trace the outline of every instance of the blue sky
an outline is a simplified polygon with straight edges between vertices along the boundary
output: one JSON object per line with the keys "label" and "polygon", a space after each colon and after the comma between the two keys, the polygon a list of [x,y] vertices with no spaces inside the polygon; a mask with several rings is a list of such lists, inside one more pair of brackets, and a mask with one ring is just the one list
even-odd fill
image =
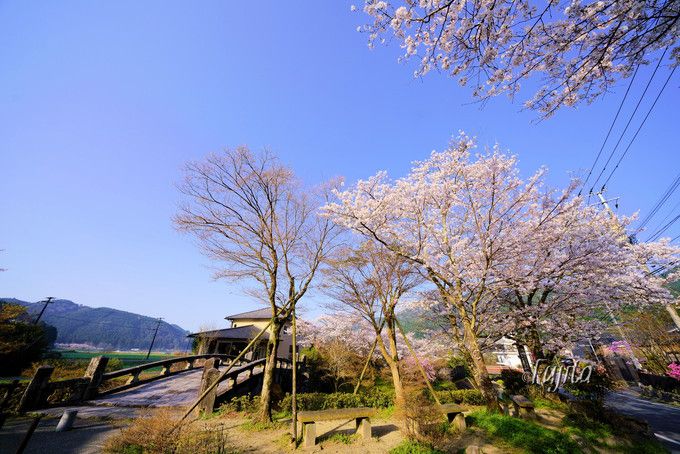
{"label": "blue sky", "polygon": [[[386,168],[394,177],[406,173],[412,160],[424,158],[432,149],[442,149],[459,129],[478,137],[481,145],[497,142],[519,156],[523,173],[528,174],[543,164],[550,168],[549,183],[559,186],[567,183],[569,172],[589,169],[624,92],[627,81],[600,102],[560,111],[554,118],[536,124],[534,112],[521,112],[521,103],[498,97],[483,107],[471,103],[470,91],[438,73],[414,80],[412,64],[397,64],[398,43],[369,51],[365,35],[356,32],[363,15],[350,12],[350,3],[336,2],[44,2],[0,1],[0,250],[0,268],[0,295],[34,301],[50,295],[92,306],[107,306],[160,317],[191,330],[207,324],[220,326],[224,315],[258,306],[238,284],[212,281],[209,265],[190,238],[177,233],[170,222],[179,198],[175,185],[180,180],[182,163],[229,146],[270,147],[310,185],[341,174],[350,182]],[[610,183],[608,197],[621,196],[619,213],[647,212],[680,170],[677,137],[680,76],[676,73],[633,147]],[[643,69],[631,91],[634,101],[652,71]],[[655,95],[669,70],[662,67],[649,92]],[[664,211],[650,223],[653,227],[668,213]],[[664,210],[680,201],[677,193]],[[631,101],[624,108],[624,115],[632,109]],[[643,102],[644,113],[653,96]],[[680,234],[679,225],[669,235]]]}

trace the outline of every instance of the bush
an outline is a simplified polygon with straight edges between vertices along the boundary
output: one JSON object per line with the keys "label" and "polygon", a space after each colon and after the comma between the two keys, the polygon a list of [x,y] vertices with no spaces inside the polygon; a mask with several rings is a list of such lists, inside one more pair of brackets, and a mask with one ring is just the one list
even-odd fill
{"label": "bush", "polygon": [[486,403],[480,391],[473,389],[467,389],[463,390],[451,390],[435,391],[437,397],[442,404],[447,403],[453,403],[473,405],[485,405]]}
{"label": "bush", "polygon": [[510,369],[503,369],[500,374],[500,377],[503,383],[506,395],[526,394],[528,391],[528,384],[524,381],[522,372]]}
{"label": "bush", "polygon": [[239,412],[252,413],[256,412],[259,408],[260,400],[260,396],[253,396],[246,395],[234,398],[229,401],[221,405],[218,410],[219,413],[230,412]]}
{"label": "bush", "polygon": [[[393,404],[394,394],[377,389],[356,394],[346,393],[332,393],[328,394],[320,393],[305,393],[297,395],[297,407],[300,411],[344,408],[361,407],[386,408]],[[292,404],[292,397],[288,393],[280,403],[280,407],[282,411],[289,412]]]}
{"label": "bush", "polygon": [[439,451],[425,444],[416,441],[410,440],[405,440],[394,448],[388,452],[391,454],[443,454],[442,451]]}
{"label": "bush", "polygon": [[613,382],[602,366],[598,366],[593,369],[589,382],[573,383],[566,383],[563,388],[581,400],[595,403],[601,406],[603,403],[605,397],[613,387]]}
{"label": "bush", "polygon": [[195,423],[182,426],[172,436],[168,435],[178,420],[175,413],[168,410],[160,410],[148,417],[142,417],[134,420],[130,426],[123,429],[117,434],[107,439],[103,451],[107,453],[123,453],[127,454],[158,453],[189,454],[220,454],[233,451],[228,448],[223,431],[211,430],[207,427],[201,427]]}

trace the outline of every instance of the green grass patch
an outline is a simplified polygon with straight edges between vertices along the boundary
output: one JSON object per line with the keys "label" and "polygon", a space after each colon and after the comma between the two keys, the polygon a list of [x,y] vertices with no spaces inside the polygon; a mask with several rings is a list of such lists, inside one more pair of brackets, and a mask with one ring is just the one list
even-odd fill
{"label": "green grass patch", "polygon": [[536,409],[551,409],[566,412],[569,410],[569,406],[562,402],[537,396],[532,399],[533,402]]}
{"label": "green grass patch", "polygon": [[388,452],[391,454],[444,454],[443,452],[435,449],[425,444],[412,440],[405,440],[394,448]]}
{"label": "green grass patch", "polygon": [[252,421],[248,421],[243,424],[239,427],[244,431],[253,432],[253,431],[257,432],[267,430],[274,430],[283,427],[283,424],[278,422],[268,422]]}
{"label": "green grass patch", "polygon": [[378,409],[377,413],[375,417],[377,419],[389,419],[393,417],[395,411],[395,407],[393,406],[388,406],[390,407],[382,408]]}
{"label": "green grass patch", "polygon": [[582,452],[576,443],[569,435],[543,427],[533,422],[521,419],[481,410],[471,413],[468,418],[471,424],[480,428],[492,437],[510,445],[524,450],[529,453],[548,454],[568,453],[573,454]]}
{"label": "green grass patch", "polygon": [[327,442],[348,445],[354,443],[357,437],[356,434],[334,433],[327,436],[321,437],[319,439],[320,442]]}

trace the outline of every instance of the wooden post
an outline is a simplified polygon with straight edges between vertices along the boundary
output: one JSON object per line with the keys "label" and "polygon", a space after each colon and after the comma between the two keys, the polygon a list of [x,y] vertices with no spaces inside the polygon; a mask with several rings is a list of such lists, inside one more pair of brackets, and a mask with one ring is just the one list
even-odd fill
{"label": "wooden post", "polygon": [[369,364],[372,356],[377,346],[378,340],[377,336],[370,350],[365,363],[359,377],[356,385],[354,389],[353,394],[357,394],[359,388]]}
{"label": "wooden post", "polygon": [[428,378],[426,373],[415,352],[413,348],[397,318],[395,316],[395,322],[410,352],[413,356],[420,371],[424,379],[426,384],[432,395],[435,401],[438,405],[442,405],[438,398]]}
{"label": "wooden post", "polygon": [[[40,414],[33,418],[28,430],[17,449],[16,454],[22,454],[25,450],[27,446],[29,441],[43,416],[43,414]],[[45,367],[44,365],[40,367]]]}
{"label": "wooden post", "polygon": [[297,440],[298,436],[297,429],[297,408],[296,399],[297,379],[297,375],[296,371],[297,367],[296,354],[297,356],[296,333],[296,318],[295,305],[292,311],[292,389],[291,395],[292,397],[292,432],[293,444],[294,450],[297,446]]}
{"label": "wooden post", "polygon": [[[211,414],[214,410],[215,401],[217,393],[217,387],[212,387],[213,383],[216,383],[220,374],[218,370],[214,368],[205,370],[203,381],[202,379],[199,395],[203,396],[196,408],[197,415],[204,414]],[[211,389],[207,394],[203,395],[206,390]]]}
{"label": "wooden post", "polygon": [[47,396],[44,395],[51,376],[55,367],[44,365],[38,368],[26,389],[19,403],[18,411],[21,415],[26,412],[40,407]]}
{"label": "wooden post", "polygon": [[96,396],[98,392],[98,388],[101,384],[103,375],[107,366],[109,358],[104,356],[99,356],[91,359],[86,371],[84,377],[91,379],[82,397],[82,400],[88,400]]}

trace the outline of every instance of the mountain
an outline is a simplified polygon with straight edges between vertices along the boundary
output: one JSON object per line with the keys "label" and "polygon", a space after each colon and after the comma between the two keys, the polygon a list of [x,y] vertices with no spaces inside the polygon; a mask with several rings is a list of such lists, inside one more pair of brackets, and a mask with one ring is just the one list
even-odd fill
{"label": "mountain", "polygon": [[[158,323],[157,319],[133,313],[105,307],[95,308],[77,304],[69,300],[53,300],[48,306],[40,320],[58,329],[56,343],[63,344],[87,344],[99,349],[124,350],[139,349],[143,350],[148,349],[155,329]],[[171,351],[179,350],[184,351],[188,341],[186,337],[189,332],[176,325],[170,324],[162,321],[159,326],[153,349]],[[43,307],[45,303],[31,303],[12,298],[0,298],[0,301],[24,305],[31,316],[37,316]]]}

